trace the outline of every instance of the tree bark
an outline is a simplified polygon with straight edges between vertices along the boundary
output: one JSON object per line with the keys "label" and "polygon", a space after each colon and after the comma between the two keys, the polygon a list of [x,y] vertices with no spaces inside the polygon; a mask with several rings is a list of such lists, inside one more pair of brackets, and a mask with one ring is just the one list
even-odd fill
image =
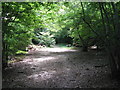
{"label": "tree bark", "polygon": [[6,22],[2,21],[2,49],[3,47],[2,52],[2,67],[3,69],[7,67],[8,65],[8,55],[7,52],[8,54],[7,49],[7,44],[5,40],[4,41],[5,35],[6,30],[7,32],[7,26],[8,24]]}
{"label": "tree bark", "polygon": [[[87,44],[83,39],[79,33],[78,31],[79,40],[80,39],[81,40],[83,49],[82,50],[82,51],[87,52],[88,50],[88,45]],[[79,29],[77,25],[77,31]]]}

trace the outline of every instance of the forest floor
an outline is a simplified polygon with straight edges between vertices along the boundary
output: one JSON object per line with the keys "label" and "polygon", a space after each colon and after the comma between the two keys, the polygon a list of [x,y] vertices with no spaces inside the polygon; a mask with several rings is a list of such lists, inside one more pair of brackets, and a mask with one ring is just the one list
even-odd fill
{"label": "forest floor", "polygon": [[120,84],[115,80],[111,79],[109,66],[107,58],[104,56],[106,56],[104,53],[93,50],[91,50],[88,52],[82,52],[81,49],[73,49],[61,47],[55,47],[53,48],[37,48],[37,50],[33,51],[31,50],[22,61],[11,63],[7,69],[3,71],[3,77],[2,84],[3,88],[119,88],[120,86]]}

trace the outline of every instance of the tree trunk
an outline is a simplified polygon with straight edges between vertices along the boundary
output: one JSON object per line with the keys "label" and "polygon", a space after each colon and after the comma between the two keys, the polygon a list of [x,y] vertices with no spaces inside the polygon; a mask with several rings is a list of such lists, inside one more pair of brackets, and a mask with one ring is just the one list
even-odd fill
{"label": "tree trunk", "polygon": [[7,67],[8,65],[8,58],[6,57],[8,57],[6,53],[6,45],[3,40],[3,44],[2,47],[3,45],[2,57],[2,67],[3,69]]}
{"label": "tree trunk", "polygon": [[110,65],[112,77],[115,78],[117,75],[117,67],[114,56],[112,53],[109,53],[108,58],[109,56]]}
{"label": "tree trunk", "polygon": [[5,23],[3,20],[2,23],[2,49],[3,47],[2,52],[2,67],[3,69],[7,67],[8,65],[8,55],[7,48],[7,44],[4,39],[5,37],[5,32],[7,31],[7,27],[8,23]]}
{"label": "tree trunk", "polygon": [[82,51],[87,52],[88,50],[88,46],[83,46]]}
{"label": "tree trunk", "polygon": [[115,34],[116,38],[115,36],[116,40],[115,45],[115,52],[114,52],[116,56],[117,60],[118,68],[117,67],[118,71],[118,73],[117,71],[119,78],[120,78],[119,74],[120,76],[120,41],[119,43],[120,39],[120,24],[119,19],[120,21],[119,14],[117,7],[115,3],[111,2],[112,7],[114,12],[114,22],[115,24],[114,23],[115,27],[114,25],[115,29],[116,36]]}
{"label": "tree trunk", "polygon": [[[106,45],[105,45],[107,50],[105,51],[107,51],[110,63],[111,73],[113,78],[116,78],[118,76],[119,66],[119,62],[118,57],[119,59],[118,54],[114,54],[117,53],[115,49],[116,49],[116,45],[113,45],[114,41],[114,40],[107,39],[107,35],[108,37],[112,37],[108,35],[111,33],[109,33],[111,29],[110,24],[110,18],[107,13],[105,6],[105,4],[101,3],[99,3],[100,10],[103,23],[105,31],[106,31],[105,34],[106,34],[105,37],[105,41]],[[105,24],[105,19],[104,18],[105,15],[106,19],[107,22]],[[104,15],[104,16],[103,16],[103,11],[104,13]],[[113,12],[115,9],[116,8],[114,8]],[[114,25],[116,24],[111,23]],[[115,20],[116,21],[119,19]],[[114,4],[113,6],[114,7]]]}
{"label": "tree trunk", "polygon": [[85,39],[84,41],[83,39],[79,33],[78,32],[79,36],[78,34],[80,41],[81,39],[82,45],[82,51],[87,52],[88,50],[88,46],[86,42],[85,43]]}
{"label": "tree trunk", "polygon": [[110,66],[112,78],[116,78],[117,74],[117,66],[116,59],[114,53],[114,48],[109,45],[109,46],[105,48],[108,56]]}
{"label": "tree trunk", "polygon": [[117,54],[115,55],[116,57],[118,68],[117,67],[118,73],[118,78],[120,78],[120,47],[117,47],[119,48],[115,47],[117,48],[116,51],[115,53]]}

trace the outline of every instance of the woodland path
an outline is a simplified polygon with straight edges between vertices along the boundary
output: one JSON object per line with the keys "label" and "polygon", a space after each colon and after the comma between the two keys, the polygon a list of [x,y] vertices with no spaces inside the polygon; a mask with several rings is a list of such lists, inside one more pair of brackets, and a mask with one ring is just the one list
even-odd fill
{"label": "woodland path", "polygon": [[119,86],[118,83],[110,78],[110,72],[108,62],[103,53],[95,51],[83,52],[82,53],[80,49],[71,49],[65,48],[56,47],[52,48],[40,48],[35,51],[30,51],[28,55],[21,61],[17,62],[11,64],[10,67],[3,72],[3,88],[115,88]]}

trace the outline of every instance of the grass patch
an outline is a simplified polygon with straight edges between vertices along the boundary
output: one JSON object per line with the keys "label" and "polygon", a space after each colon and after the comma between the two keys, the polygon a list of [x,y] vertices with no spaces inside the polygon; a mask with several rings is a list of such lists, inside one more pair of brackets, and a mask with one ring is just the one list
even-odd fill
{"label": "grass patch", "polygon": [[29,52],[19,50],[15,53],[17,54],[13,57],[12,58],[11,60],[8,60],[8,64],[17,62],[22,61],[25,57],[25,55]]}
{"label": "grass patch", "polygon": [[24,55],[28,53],[28,52],[20,50],[19,49],[16,53],[16,55]]}

